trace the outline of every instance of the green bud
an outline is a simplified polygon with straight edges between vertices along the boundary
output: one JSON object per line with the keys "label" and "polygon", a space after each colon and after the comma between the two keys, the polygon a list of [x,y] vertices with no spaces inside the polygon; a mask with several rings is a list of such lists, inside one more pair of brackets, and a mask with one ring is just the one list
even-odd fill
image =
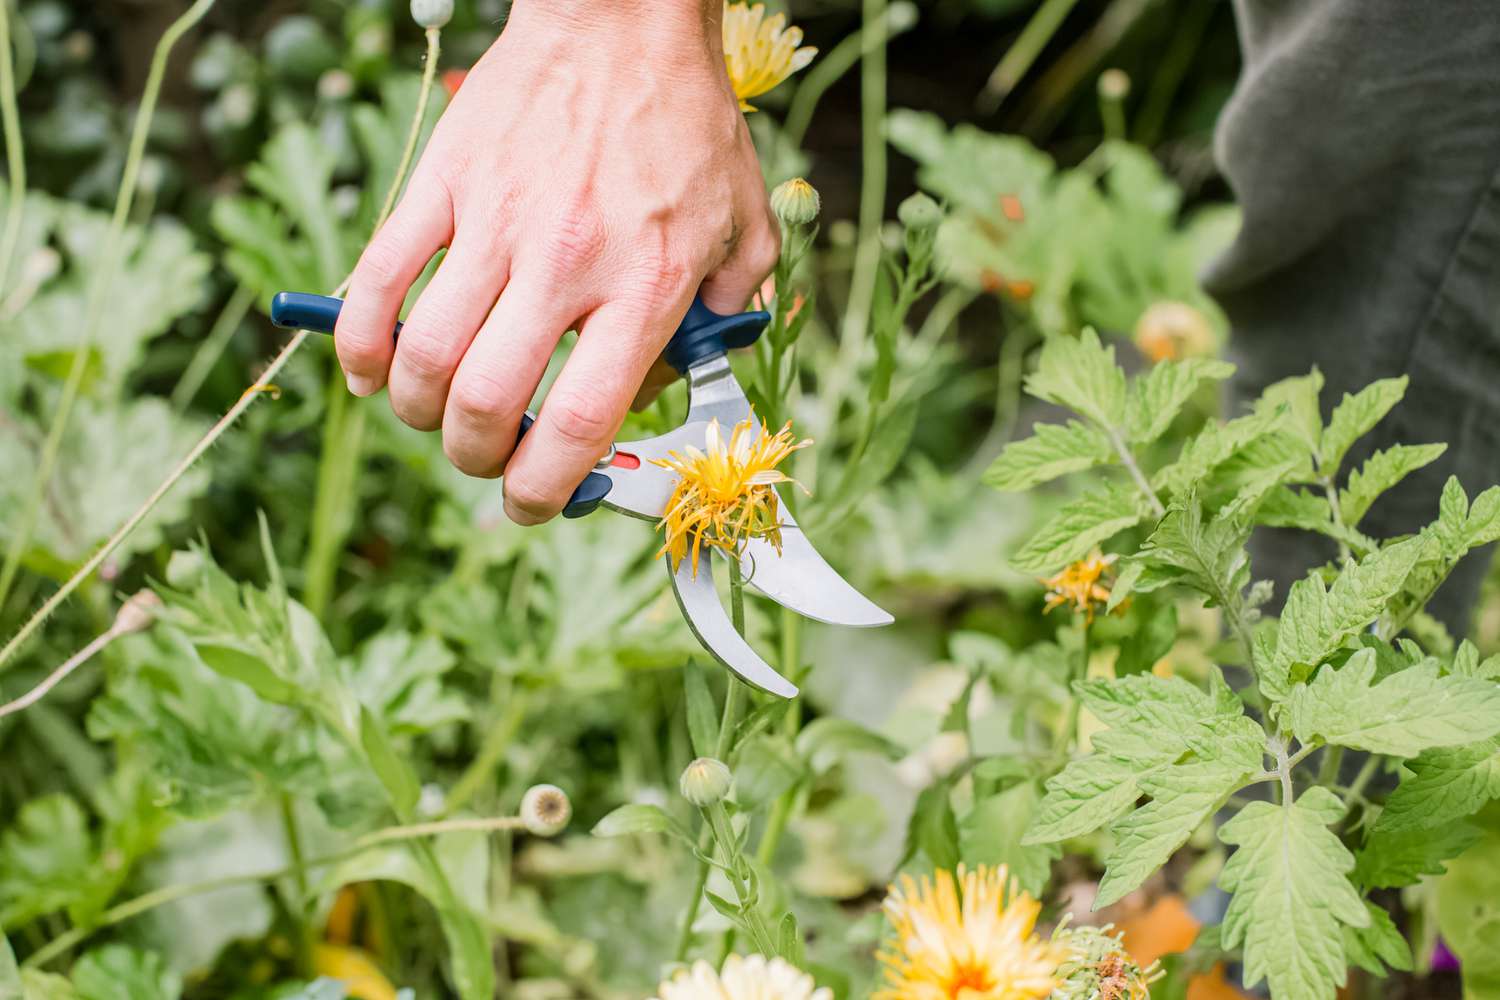
{"label": "green bud", "polygon": [[681,794],[695,806],[706,807],[721,801],[729,791],[732,781],[732,775],[728,767],[719,760],[708,757],[700,757],[691,762],[682,773],[679,784]]}
{"label": "green bud", "polygon": [[924,193],[917,192],[905,199],[898,208],[898,218],[902,225],[909,230],[926,230],[936,227],[944,218],[942,209],[934,200]]}
{"label": "green bud", "polygon": [[771,193],[770,200],[773,211],[784,224],[790,227],[806,225],[816,220],[820,210],[820,197],[816,189],[803,178],[793,178],[777,186]]}
{"label": "green bud", "polygon": [[411,15],[418,25],[426,29],[441,28],[447,24],[452,16],[454,8],[453,0],[411,0],[410,5]]}
{"label": "green bud", "polygon": [[528,789],[522,798],[519,814],[525,829],[535,836],[548,837],[554,836],[566,828],[571,818],[571,803],[566,793],[555,785],[539,784]]}
{"label": "green bud", "polygon": [[1131,87],[1130,77],[1124,71],[1117,68],[1112,68],[1102,72],[1098,79],[1098,92],[1103,99],[1110,101],[1121,101],[1129,94]]}

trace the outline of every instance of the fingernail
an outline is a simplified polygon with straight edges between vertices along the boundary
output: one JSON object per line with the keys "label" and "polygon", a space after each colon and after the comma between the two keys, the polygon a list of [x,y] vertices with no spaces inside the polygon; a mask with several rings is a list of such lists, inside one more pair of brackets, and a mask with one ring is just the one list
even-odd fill
{"label": "fingernail", "polygon": [[379,385],[376,379],[367,376],[350,373],[346,373],[346,380],[349,391],[356,396],[363,397],[371,395],[378,390]]}

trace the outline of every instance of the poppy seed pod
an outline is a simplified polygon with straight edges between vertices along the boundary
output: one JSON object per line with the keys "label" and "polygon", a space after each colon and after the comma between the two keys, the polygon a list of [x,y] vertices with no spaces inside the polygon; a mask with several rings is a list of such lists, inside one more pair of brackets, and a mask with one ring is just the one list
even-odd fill
{"label": "poppy seed pod", "polygon": [[411,0],[410,6],[411,16],[422,27],[427,29],[442,28],[448,23],[452,16],[454,8],[453,0]]}
{"label": "poppy seed pod", "polygon": [[695,806],[706,807],[721,801],[729,791],[732,781],[732,775],[728,767],[719,760],[708,757],[700,757],[691,762],[684,770],[680,778],[679,787],[682,795]]}
{"label": "poppy seed pod", "polygon": [[902,225],[909,230],[926,230],[937,226],[943,219],[943,209],[930,197],[924,193],[918,192],[904,199],[898,207],[898,218]]}
{"label": "poppy seed pod", "polygon": [[535,836],[546,837],[554,836],[566,828],[571,818],[571,803],[566,793],[555,785],[540,784],[530,787],[523,796],[520,806],[519,815],[526,830]]}
{"label": "poppy seed pod", "polygon": [[803,178],[793,178],[777,186],[771,193],[770,200],[773,211],[779,220],[789,227],[807,225],[816,219],[820,210],[820,197],[816,189]]}

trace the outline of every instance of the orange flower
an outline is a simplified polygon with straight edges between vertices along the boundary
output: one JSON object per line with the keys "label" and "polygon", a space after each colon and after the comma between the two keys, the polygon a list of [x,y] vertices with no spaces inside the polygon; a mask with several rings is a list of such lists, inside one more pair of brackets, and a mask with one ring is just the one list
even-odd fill
{"label": "orange flower", "polygon": [[1109,569],[1118,557],[1113,554],[1104,556],[1096,549],[1089,557],[1071,564],[1053,577],[1040,579],[1048,589],[1044,613],[1048,613],[1056,607],[1069,604],[1085,613],[1088,622],[1092,622],[1096,606],[1108,604],[1111,594],[1108,584],[1112,576]]}
{"label": "orange flower", "polygon": [[1153,362],[1211,355],[1215,349],[1215,336],[1207,318],[1196,308],[1183,302],[1161,301],[1153,304],[1139,317],[1133,333],[1134,342],[1143,355]]}

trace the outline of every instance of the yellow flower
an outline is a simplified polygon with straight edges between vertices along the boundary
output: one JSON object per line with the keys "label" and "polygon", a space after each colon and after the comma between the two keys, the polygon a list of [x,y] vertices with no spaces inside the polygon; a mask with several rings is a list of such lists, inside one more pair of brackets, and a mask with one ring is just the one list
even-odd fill
{"label": "yellow flower", "polygon": [[716,971],[705,961],[700,960],[689,969],[680,970],[668,981],[661,983],[653,1000],[832,1000],[832,991],[827,988],[817,988],[812,977],[780,958],[767,959],[760,955],[743,956],[731,953],[725,961],[721,971]]}
{"label": "yellow flower", "polygon": [[1056,971],[1068,952],[1054,942],[1041,940],[1033,931],[1041,903],[1015,888],[1005,866],[968,871],[960,864],[956,875],[943,869],[935,872],[935,881],[924,876],[919,883],[905,875],[890,891],[883,906],[896,934],[893,944],[877,956],[885,968],[885,985],[871,1000],[1038,1000],[1049,996],[1057,984]]}
{"label": "yellow flower", "polygon": [[791,453],[812,444],[811,440],[794,441],[789,422],[773,436],[763,423],[756,435],[753,419],[746,419],[735,426],[726,445],[717,420],[708,423],[705,438],[706,451],[688,445],[685,454],[673,451],[664,459],[653,459],[654,463],[678,473],[679,478],[658,528],[664,528],[666,539],[658,555],[667,554],[674,572],[691,546],[692,570],[696,577],[701,546],[708,545],[736,555],[751,538],[766,538],[780,551],[781,540],[778,501],[773,485],[793,481],[775,467]]}
{"label": "yellow flower", "polygon": [[1134,343],[1147,359],[1154,362],[1212,355],[1215,350],[1215,336],[1209,321],[1200,310],[1186,303],[1166,300],[1153,303],[1139,318],[1133,332]]}
{"label": "yellow flower", "polygon": [[1104,556],[1096,549],[1088,558],[1070,564],[1054,577],[1040,579],[1048,589],[1044,613],[1048,613],[1056,607],[1069,604],[1086,613],[1087,621],[1092,622],[1096,605],[1106,605],[1112,595],[1108,585],[1110,577],[1109,568],[1117,559],[1117,555]]}
{"label": "yellow flower", "polygon": [[359,1000],[395,1000],[397,992],[368,953],[360,949],[339,944],[319,943],[313,947],[313,966],[316,973],[342,982],[351,998]]}
{"label": "yellow flower", "polygon": [[810,63],[818,51],[812,47],[799,47],[803,37],[802,29],[794,26],[785,27],[785,15],[778,13],[766,18],[764,4],[747,5],[724,3],[722,36],[727,70],[742,111],[755,111],[748,99],[764,94]]}

